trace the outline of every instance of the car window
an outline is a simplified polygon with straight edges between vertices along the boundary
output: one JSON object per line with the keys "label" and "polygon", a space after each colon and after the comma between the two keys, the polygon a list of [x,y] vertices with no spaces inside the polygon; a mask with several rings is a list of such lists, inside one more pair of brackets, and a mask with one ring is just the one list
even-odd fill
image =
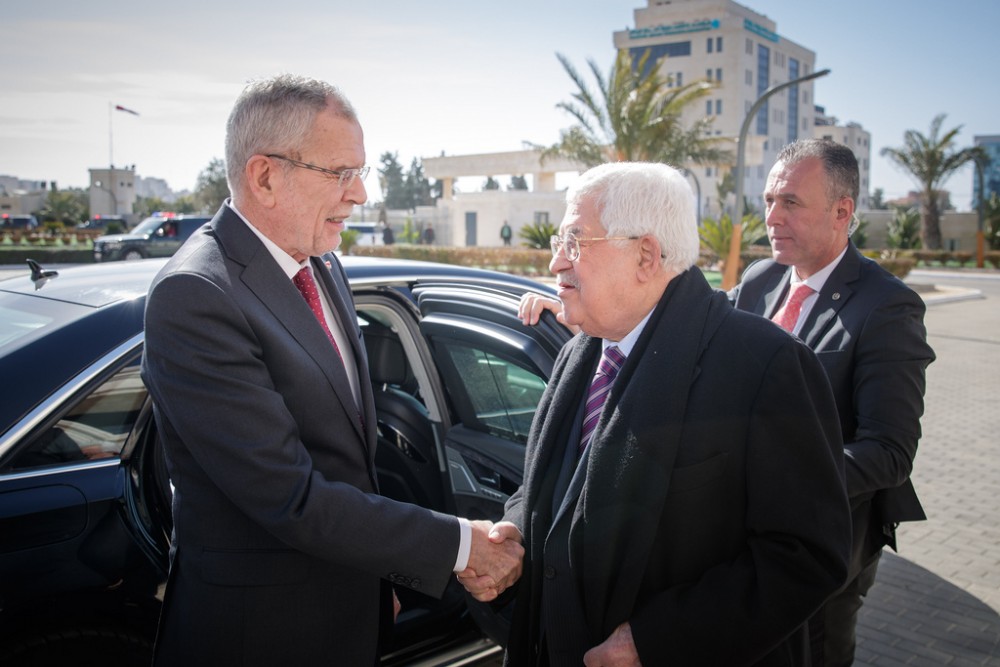
{"label": "car window", "polygon": [[477,424],[465,424],[471,428],[477,428],[499,437],[521,443],[526,442],[532,419],[546,386],[545,379],[510,359],[506,359],[493,352],[452,340],[445,349],[457,371],[457,375],[473,408]]}
{"label": "car window", "polygon": [[147,394],[139,374],[139,366],[137,361],[118,372],[77,401],[15,457],[11,467],[20,470],[76,462],[113,458],[119,456],[127,438],[135,423]]}

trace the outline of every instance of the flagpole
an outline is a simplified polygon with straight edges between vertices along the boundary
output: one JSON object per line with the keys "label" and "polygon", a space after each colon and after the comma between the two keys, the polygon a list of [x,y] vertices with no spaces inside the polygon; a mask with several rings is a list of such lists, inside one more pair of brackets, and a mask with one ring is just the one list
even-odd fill
{"label": "flagpole", "polygon": [[113,110],[112,106],[112,102],[109,101],[108,104],[109,115],[108,116],[109,138],[109,167],[113,169],[113,144],[112,121]]}

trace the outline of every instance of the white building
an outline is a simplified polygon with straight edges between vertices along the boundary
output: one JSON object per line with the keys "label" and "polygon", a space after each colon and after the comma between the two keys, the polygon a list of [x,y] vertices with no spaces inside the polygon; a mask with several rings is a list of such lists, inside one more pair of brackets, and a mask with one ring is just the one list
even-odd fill
{"label": "white building", "polygon": [[133,165],[131,168],[120,169],[115,167],[90,169],[89,204],[91,216],[124,216],[132,214],[136,196],[135,184],[136,178],[135,169]]}
{"label": "white building", "polygon": [[[614,46],[619,49],[629,49],[636,59],[649,49],[653,58],[662,58],[661,71],[671,79],[673,85],[683,85],[699,79],[708,79],[719,86],[702,104],[689,108],[689,122],[705,116],[714,117],[713,134],[734,140],[738,137],[744,118],[758,98],[770,87],[814,73],[816,55],[813,51],[779,34],[774,20],[732,0],[648,0],[647,7],[634,10],[635,28],[614,32]],[[758,205],[770,167],[781,147],[800,138],[814,136],[816,123],[813,80],[781,90],[767,100],[750,126],[744,173],[744,193],[750,203]],[[719,209],[716,186],[730,165],[687,167],[698,177],[704,215],[718,215]],[[863,174],[862,197],[867,207],[867,174]],[[865,164],[869,162],[870,149],[866,145]]]}
{"label": "white building", "polygon": [[870,206],[870,158],[871,154],[870,133],[864,130],[860,124],[851,121],[845,125],[840,125],[835,117],[827,116],[823,107],[816,107],[816,124],[813,129],[813,137],[821,139],[828,139],[842,144],[850,148],[858,161],[859,169],[859,197],[855,207],[860,210],[868,210]]}

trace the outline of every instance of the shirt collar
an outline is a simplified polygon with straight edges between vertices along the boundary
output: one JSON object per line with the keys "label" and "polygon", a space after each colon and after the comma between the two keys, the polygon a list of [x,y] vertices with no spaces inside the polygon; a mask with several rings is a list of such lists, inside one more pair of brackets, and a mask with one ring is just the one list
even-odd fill
{"label": "shirt collar", "polygon": [[803,282],[809,286],[814,292],[819,293],[834,270],[847,252],[848,245],[846,245],[839,255],[827,265],[803,281],[798,277],[797,272],[793,269],[791,276],[790,288]]}
{"label": "shirt collar", "polygon": [[237,208],[231,199],[227,199],[225,203],[247,226],[260,240],[281,269],[291,280],[300,269],[309,265],[309,261],[298,262],[278,246],[251,223]]}
{"label": "shirt collar", "polygon": [[623,356],[627,357],[631,352],[653,312],[651,309],[650,312],[639,322],[637,326],[619,341],[611,341],[606,339],[602,339],[602,352],[613,346],[618,347]]}

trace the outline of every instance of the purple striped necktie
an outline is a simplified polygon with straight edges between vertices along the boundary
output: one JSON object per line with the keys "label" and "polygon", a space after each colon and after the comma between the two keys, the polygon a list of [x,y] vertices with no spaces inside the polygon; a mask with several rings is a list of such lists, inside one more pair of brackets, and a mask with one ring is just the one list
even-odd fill
{"label": "purple striped necktie", "polygon": [[608,394],[614,381],[624,362],[625,357],[617,346],[607,347],[603,353],[596,373],[589,388],[579,446],[579,451],[582,455],[592,437]]}

